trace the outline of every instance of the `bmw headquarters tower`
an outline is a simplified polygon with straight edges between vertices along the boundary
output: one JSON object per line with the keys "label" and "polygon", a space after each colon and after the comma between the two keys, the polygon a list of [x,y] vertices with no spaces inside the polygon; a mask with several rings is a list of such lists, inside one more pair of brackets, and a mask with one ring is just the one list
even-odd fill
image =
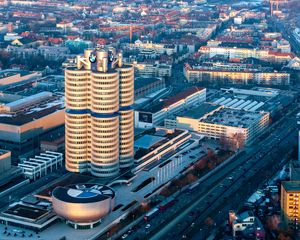
{"label": "bmw headquarters tower", "polygon": [[66,169],[71,172],[83,173],[86,172],[98,177],[112,177],[117,176],[121,168],[127,168],[133,166],[133,160],[134,150],[133,146],[134,138],[134,115],[132,106],[134,102],[134,70],[132,66],[123,64],[122,53],[117,53],[115,49],[110,49],[90,50],[85,50],[83,56],[77,56],[76,61],[76,67],[70,67],[65,70],[65,92],[66,112],[65,116],[66,136]]}

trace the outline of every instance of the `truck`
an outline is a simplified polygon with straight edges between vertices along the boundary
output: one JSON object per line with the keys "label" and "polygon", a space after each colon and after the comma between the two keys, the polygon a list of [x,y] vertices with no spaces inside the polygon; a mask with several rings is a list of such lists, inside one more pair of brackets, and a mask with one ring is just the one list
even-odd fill
{"label": "truck", "polygon": [[160,213],[160,209],[156,207],[156,208],[151,209],[144,217],[144,219],[146,222],[151,220],[152,219]]}

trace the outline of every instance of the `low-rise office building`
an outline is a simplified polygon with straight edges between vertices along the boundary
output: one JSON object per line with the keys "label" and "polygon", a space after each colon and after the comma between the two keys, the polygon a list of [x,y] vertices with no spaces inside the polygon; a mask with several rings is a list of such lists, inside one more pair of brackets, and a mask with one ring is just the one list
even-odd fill
{"label": "low-rise office building", "polygon": [[201,103],[205,102],[206,98],[206,89],[204,88],[192,87],[174,96],[168,98],[163,101],[161,101],[152,104],[148,107],[135,110],[135,128],[152,128],[159,125],[159,124],[163,123],[164,119],[171,115],[172,115],[180,111],[180,110],[188,108],[192,106],[201,104]]}
{"label": "low-rise office building", "polygon": [[269,124],[269,113],[263,112],[252,112],[241,110],[225,108],[218,105],[205,103],[200,106],[178,114],[177,115],[165,120],[165,127],[170,128],[174,128],[185,129],[197,132],[207,137],[211,138],[220,139],[235,143],[238,148],[252,143],[258,135],[259,136]]}
{"label": "low-rise office building", "polygon": [[38,156],[33,157],[35,158],[30,158],[18,164],[18,167],[22,169],[24,176],[25,176],[30,179],[35,180],[39,178],[48,174],[62,166],[63,158],[63,154],[61,153],[46,151],[48,152],[42,153]]}
{"label": "low-rise office building", "polygon": [[29,204],[21,202],[17,202],[12,205],[10,205],[7,209],[0,213],[0,221],[6,225],[19,227],[36,231],[41,231],[45,229],[55,222],[59,221],[59,217],[53,212],[49,208],[45,207],[45,204],[40,204],[40,202],[36,200],[35,204]]}
{"label": "low-rise office building", "polygon": [[136,137],[134,145],[135,153],[135,162],[138,166],[137,165],[136,169],[141,169],[146,165],[157,160],[161,159],[169,153],[173,152],[186,142],[192,138],[191,134],[186,130],[174,129],[156,128],[146,130],[146,131]]}

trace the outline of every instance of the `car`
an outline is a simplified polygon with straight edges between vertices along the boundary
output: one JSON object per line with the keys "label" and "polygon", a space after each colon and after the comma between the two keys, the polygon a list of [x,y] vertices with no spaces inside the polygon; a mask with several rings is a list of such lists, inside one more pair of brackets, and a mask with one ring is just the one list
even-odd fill
{"label": "car", "polygon": [[128,236],[128,234],[126,233],[122,235],[122,239],[126,239]]}
{"label": "car", "polygon": [[231,181],[233,180],[233,177],[231,176],[230,175],[227,179]]}
{"label": "car", "polygon": [[148,229],[152,226],[149,224],[148,224],[144,227],[147,229]]}

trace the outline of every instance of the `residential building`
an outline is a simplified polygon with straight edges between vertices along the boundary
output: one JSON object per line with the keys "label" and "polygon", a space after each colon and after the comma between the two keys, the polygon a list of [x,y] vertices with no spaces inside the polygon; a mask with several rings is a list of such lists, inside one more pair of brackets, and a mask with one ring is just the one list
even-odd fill
{"label": "residential building", "polygon": [[204,46],[200,47],[199,52],[204,55],[205,58],[211,58],[217,55],[220,55],[230,59],[235,59],[254,58],[265,61],[269,61],[280,64],[290,61],[293,57],[293,53],[279,52],[271,51],[266,49],[246,48],[242,48],[217,45],[218,46]]}
{"label": "residential building", "polygon": [[139,50],[140,54],[151,57],[154,57],[158,55],[164,54],[171,55],[177,52],[176,46],[175,45],[167,44],[163,44],[150,42],[148,41],[144,42],[140,40],[136,40],[134,44],[130,46],[130,48],[135,50]]}
{"label": "residential building", "polygon": [[284,222],[287,226],[295,229],[299,229],[300,209],[299,197],[300,195],[300,181],[283,181],[281,184],[281,202],[280,200],[281,208],[281,215]]}
{"label": "residential building", "polygon": [[216,84],[249,84],[272,85],[290,85],[290,74],[285,72],[278,72],[274,71],[266,72],[254,70],[246,69],[242,70],[236,69],[238,70],[227,70],[215,68],[214,67],[208,68],[201,66],[198,67],[194,66],[193,67],[188,64],[185,64],[184,69],[184,74],[188,82],[210,82]]}
{"label": "residential building", "polygon": [[139,63],[135,61],[133,64],[135,71],[136,75],[142,77],[171,77],[172,73],[172,66],[171,64],[163,63],[158,62],[160,61],[150,62],[139,62]]}
{"label": "residential building", "polygon": [[241,238],[252,239],[255,235],[255,239],[259,240],[259,239],[263,240],[264,239],[266,234],[263,225],[259,219],[254,215],[252,211],[248,211],[235,215],[235,219],[232,223],[232,227],[233,235],[234,238]]}

